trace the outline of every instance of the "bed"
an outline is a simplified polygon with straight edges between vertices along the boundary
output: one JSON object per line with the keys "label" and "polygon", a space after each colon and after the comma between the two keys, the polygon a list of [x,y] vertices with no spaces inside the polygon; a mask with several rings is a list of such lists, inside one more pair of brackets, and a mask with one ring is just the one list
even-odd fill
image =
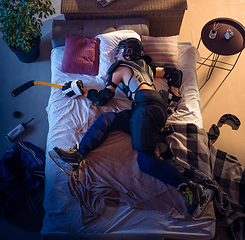
{"label": "bed", "polygon": [[[161,239],[165,238],[180,239],[212,239],[215,234],[216,219],[212,201],[208,206],[201,218],[195,219],[187,213],[184,196],[174,189],[143,173],[138,169],[136,161],[136,152],[132,150],[130,136],[121,132],[113,132],[101,146],[89,154],[74,172],[69,165],[65,165],[66,175],[50,158],[49,151],[56,147],[67,149],[80,140],[86,131],[100,113],[108,111],[118,111],[130,108],[131,103],[120,89],[117,89],[114,99],[102,107],[96,105],[81,95],[73,100],[64,95],[60,89],[52,88],[47,108],[49,127],[47,142],[45,174],[45,194],[44,203],[45,215],[41,232],[43,239]],[[202,120],[196,70],[196,63],[200,57],[198,51],[189,43],[178,43],[178,36],[169,36],[157,38],[149,36],[149,24],[147,19],[141,18],[125,19],[79,20],[54,20],[52,34],[53,48],[51,56],[52,83],[61,84],[77,79],[82,79],[85,88],[103,89],[106,78],[106,71],[112,62],[112,51],[120,40],[130,37],[140,38],[146,50],[152,53],[154,58],[159,49],[154,51],[150,48],[157,42],[165,46],[161,53],[165,62],[161,64],[171,63],[183,71],[183,83],[180,90],[182,99],[168,119],[167,123],[173,125],[175,132],[166,137],[178,161],[187,168],[192,165],[211,178],[212,174],[209,158],[207,133],[202,129]],[[77,69],[69,70],[69,62],[78,61],[76,53],[80,51],[73,36],[77,38],[99,39],[90,43],[94,51],[92,55],[97,57],[93,60],[93,64],[86,65],[82,71],[87,73],[82,75]],[[195,133],[200,130],[200,137],[191,147],[196,158],[192,162],[185,159],[188,154],[186,136]],[[166,79],[155,79],[157,89],[167,89]],[[200,148],[200,155],[193,151],[195,147]]]}

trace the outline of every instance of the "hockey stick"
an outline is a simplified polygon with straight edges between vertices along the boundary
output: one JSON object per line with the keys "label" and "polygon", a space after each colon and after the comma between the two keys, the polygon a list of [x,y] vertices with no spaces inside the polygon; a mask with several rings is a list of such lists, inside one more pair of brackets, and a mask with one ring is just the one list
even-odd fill
{"label": "hockey stick", "polygon": [[30,81],[24,84],[17,88],[13,91],[12,91],[11,95],[14,97],[18,96],[20,94],[29,88],[35,85],[42,85],[54,87],[62,89],[63,85],[55,84],[44,82],[33,80],[31,81]]}

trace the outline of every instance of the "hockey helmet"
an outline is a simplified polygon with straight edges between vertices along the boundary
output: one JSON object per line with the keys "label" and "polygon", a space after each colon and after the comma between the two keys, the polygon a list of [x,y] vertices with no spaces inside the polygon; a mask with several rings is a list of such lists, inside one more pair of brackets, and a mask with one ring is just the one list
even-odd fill
{"label": "hockey helmet", "polygon": [[130,60],[133,60],[141,58],[144,54],[143,50],[143,46],[141,42],[141,41],[136,38],[128,38],[128,39],[120,41],[114,52],[114,59],[116,59],[116,57],[121,48],[122,50],[123,48],[123,53],[122,53],[124,58],[126,59],[126,57],[130,57]]}

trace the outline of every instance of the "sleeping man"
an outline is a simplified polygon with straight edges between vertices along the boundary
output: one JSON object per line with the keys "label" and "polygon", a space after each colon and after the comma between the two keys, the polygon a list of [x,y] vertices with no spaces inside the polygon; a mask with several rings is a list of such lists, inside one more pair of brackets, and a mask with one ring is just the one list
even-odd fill
{"label": "sleeping man", "polygon": [[[182,71],[170,66],[151,68],[150,58],[144,55],[142,43],[136,38],[129,38],[120,42],[114,53],[115,62],[109,69],[107,83],[104,89],[99,91],[92,89],[87,90],[82,87],[80,89],[82,94],[95,103],[101,106],[104,105],[114,97],[115,91],[119,84],[123,84],[123,89],[128,98],[134,101],[132,109],[122,111],[118,113],[112,112],[105,112],[100,115],[88,130],[78,145],[74,149],[67,151],[61,149],[57,147],[53,149],[60,157],[63,161],[75,164],[79,164],[83,157],[103,143],[111,131],[122,131],[131,135],[133,149],[137,151],[137,162],[140,170],[148,174],[161,181],[174,187],[178,190],[187,195],[189,205],[188,212],[195,217],[200,217],[208,204],[212,199],[213,194],[212,190],[205,188],[201,185],[188,180],[176,167],[166,160],[157,159],[155,152],[156,146],[161,136],[161,130],[166,123],[168,114],[167,109],[170,102],[179,100],[178,90],[182,82]],[[156,91],[154,84],[154,77],[164,77],[168,80],[169,92],[162,90],[160,92]],[[204,203],[200,206],[201,197],[204,197]]]}

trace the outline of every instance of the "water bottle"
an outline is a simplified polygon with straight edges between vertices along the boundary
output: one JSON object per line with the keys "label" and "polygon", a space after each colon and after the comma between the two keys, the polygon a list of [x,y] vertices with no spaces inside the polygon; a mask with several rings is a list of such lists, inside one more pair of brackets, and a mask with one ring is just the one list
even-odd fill
{"label": "water bottle", "polygon": [[20,124],[12,130],[6,135],[6,138],[10,141],[11,141],[21,134],[23,132],[24,132],[27,127],[27,123],[28,124],[35,118],[32,118],[32,119],[25,123],[22,123]]}

